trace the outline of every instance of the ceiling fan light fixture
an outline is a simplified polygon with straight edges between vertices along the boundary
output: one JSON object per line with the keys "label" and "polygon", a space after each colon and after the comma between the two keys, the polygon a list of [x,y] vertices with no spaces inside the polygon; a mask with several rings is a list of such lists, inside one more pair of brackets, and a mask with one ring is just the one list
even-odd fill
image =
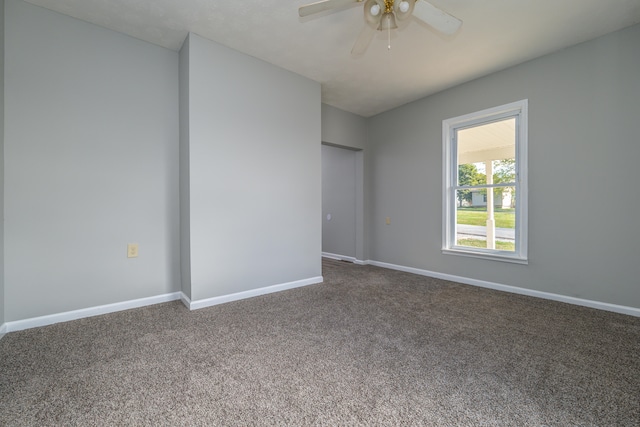
{"label": "ceiling fan light fixture", "polygon": [[398,28],[396,22],[395,15],[391,12],[385,12],[382,17],[380,21],[380,26],[379,24],[378,30],[382,31],[394,29]]}
{"label": "ceiling fan light fixture", "polygon": [[360,55],[364,53],[374,36],[376,30],[387,31],[388,48],[391,49],[391,31],[398,28],[396,21],[404,21],[414,17],[446,35],[451,35],[457,32],[462,24],[461,20],[445,12],[433,5],[427,0],[316,0],[315,2],[299,7],[299,17],[304,17],[321,12],[345,8],[356,3],[364,2],[364,11],[365,25],[359,36],[352,50],[352,55]]}

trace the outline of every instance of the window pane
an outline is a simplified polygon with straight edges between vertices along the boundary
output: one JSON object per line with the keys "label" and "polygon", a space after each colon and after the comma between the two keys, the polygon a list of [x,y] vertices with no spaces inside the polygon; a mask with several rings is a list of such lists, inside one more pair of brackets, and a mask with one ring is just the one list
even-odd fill
{"label": "window pane", "polygon": [[513,117],[506,119],[457,130],[457,150],[458,186],[513,182],[515,182],[515,153],[516,131],[516,119]]}
{"label": "window pane", "polygon": [[515,252],[515,187],[500,187],[502,188],[467,190],[457,190],[456,195],[458,201],[456,211],[456,227],[455,244],[459,246],[492,249]]}

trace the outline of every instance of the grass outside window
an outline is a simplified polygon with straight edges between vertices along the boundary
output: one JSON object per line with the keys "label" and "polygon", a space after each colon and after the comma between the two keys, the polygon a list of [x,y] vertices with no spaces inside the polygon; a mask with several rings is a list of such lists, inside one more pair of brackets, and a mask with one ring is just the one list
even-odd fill
{"label": "grass outside window", "polygon": [[[486,226],[487,216],[486,207],[457,207],[457,224],[468,225]],[[501,208],[495,208],[494,214],[495,226],[498,228],[515,228],[515,209]]]}

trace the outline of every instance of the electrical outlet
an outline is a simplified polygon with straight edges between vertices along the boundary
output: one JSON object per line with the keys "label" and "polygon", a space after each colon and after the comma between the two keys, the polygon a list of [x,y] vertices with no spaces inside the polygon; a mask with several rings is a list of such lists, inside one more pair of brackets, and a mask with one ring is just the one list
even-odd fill
{"label": "electrical outlet", "polygon": [[390,217],[386,217],[385,221],[386,225],[390,225],[391,222]]}
{"label": "electrical outlet", "polygon": [[131,243],[127,245],[127,257],[130,258],[134,258],[138,257],[138,244],[136,243]]}

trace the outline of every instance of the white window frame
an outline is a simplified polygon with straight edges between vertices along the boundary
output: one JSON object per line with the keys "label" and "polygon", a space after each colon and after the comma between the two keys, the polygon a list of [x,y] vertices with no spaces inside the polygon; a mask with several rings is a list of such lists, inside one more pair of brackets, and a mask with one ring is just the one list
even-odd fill
{"label": "white window frame", "polygon": [[[528,156],[528,100],[526,99],[504,105],[444,120],[443,128],[443,220],[442,253],[524,264],[528,263],[527,243],[528,231]],[[457,144],[455,140],[457,130],[505,119],[516,117],[516,139],[515,156],[516,162],[515,247],[515,252],[494,249],[476,248],[456,245],[456,193],[458,180],[457,161]]]}

